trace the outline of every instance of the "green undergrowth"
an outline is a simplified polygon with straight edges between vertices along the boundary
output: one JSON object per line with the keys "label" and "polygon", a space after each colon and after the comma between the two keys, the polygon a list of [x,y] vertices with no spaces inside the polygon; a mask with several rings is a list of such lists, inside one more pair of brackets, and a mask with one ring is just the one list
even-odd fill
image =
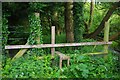
{"label": "green undergrowth", "polygon": [[[64,47],[56,48],[56,52],[57,51],[63,52],[62,53],[70,56],[70,66],[67,66],[67,61],[63,61],[63,65],[62,69],[59,69],[59,58],[56,54],[53,60],[52,56],[51,58],[50,52],[50,48],[43,49],[43,56],[34,55],[30,55],[26,54],[20,58],[13,61],[12,62],[11,58],[6,58],[4,61],[2,69],[2,74],[3,78],[120,78],[119,75],[119,68],[120,66],[118,66],[119,62],[118,61],[119,57],[115,55],[115,53],[109,51],[107,58],[104,58],[105,55],[98,55],[94,56],[82,55],[86,53],[103,52],[103,46],[98,46],[94,45],[96,46],[90,46],[72,47]],[[57,37],[56,43],[65,43],[65,40],[62,38],[65,38],[65,35],[63,34],[55,37]],[[46,41],[51,41],[46,39],[49,37],[43,36],[43,43],[51,43]],[[81,42],[94,42],[96,41],[91,39],[87,39],[85,40],[81,40]],[[116,45],[115,43],[114,45]]]}
{"label": "green undergrowth", "polygon": [[107,56],[107,60],[106,58],[105,60],[103,56],[89,56],[79,55],[75,53],[75,54],[68,55],[70,56],[70,66],[65,65],[67,64],[66,61],[63,61],[63,65],[62,69],[59,69],[59,57],[57,56],[54,57],[54,61],[51,56],[52,55],[46,55],[38,57],[39,56],[31,56],[25,55],[22,57],[13,61],[12,62],[10,58],[7,59],[5,64],[2,69],[2,74],[3,78],[118,78],[119,76],[118,71],[116,67],[117,63],[116,64],[117,59],[117,56],[116,56],[111,53],[110,52]]}
{"label": "green undergrowth", "polygon": [[[61,33],[60,35],[56,35],[55,38],[55,43],[65,43],[66,42],[65,39],[65,34]],[[44,35],[43,38],[43,43],[50,44],[51,42],[51,34],[49,35]]]}

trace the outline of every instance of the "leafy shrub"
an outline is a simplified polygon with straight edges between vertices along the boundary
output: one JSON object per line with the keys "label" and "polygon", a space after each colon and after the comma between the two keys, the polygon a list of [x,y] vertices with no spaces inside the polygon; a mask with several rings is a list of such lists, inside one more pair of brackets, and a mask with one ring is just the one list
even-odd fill
{"label": "leafy shrub", "polygon": [[[5,65],[2,70],[2,76],[5,78],[118,78],[118,72],[116,68],[116,62],[117,57],[112,55],[113,54],[108,54],[107,59],[102,58],[104,57],[96,56],[98,57],[92,56],[87,56],[80,54],[70,54],[70,66],[63,66],[62,70],[61,68],[60,70],[58,65],[59,61],[59,57],[55,57],[54,61],[52,61],[51,55],[45,55],[41,57],[31,56],[30,56],[26,54],[25,56],[18,59],[14,61],[10,61],[12,60],[8,58]],[[63,65],[66,65],[66,63],[63,63]],[[51,63],[53,62],[54,64]]]}
{"label": "leafy shrub", "polygon": [[[9,16],[8,14],[5,14],[2,16],[2,38],[1,39],[2,39],[2,49],[3,49],[3,51],[5,53],[5,50],[4,50],[5,45],[7,44],[8,36],[9,35],[9,31],[8,31],[8,21],[7,18]],[[1,37],[1,36],[0,37]]]}
{"label": "leafy shrub", "polygon": [[[0,59],[2,58],[2,62],[0,63],[3,63],[2,66],[3,67],[6,61],[7,54],[6,56],[7,52],[8,53],[6,49],[5,51],[5,46],[7,43],[9,33],[8,28],[8,22],[7,17],[10,15],[8,14],[3,14],[2,17],[2,36],[1,34],[0,39],[3,39],[1,40],[0,41],[0,42],[2,46],[1,45],[2,51],[0,56],[1,58]],[[1,56],[2,56],[3,57],[1,57]]]}
{"label": "leafy shrub", "polygon": [[52,68],[50,67],[51,63],[50,56],[43,56],[43,59],[37,59],[39,58],[34,56],[34,57],[27,56],[24,58],[25,57],[20,58],[15,61],[11,61],[9,58],[8,60],[5,67],[4,68],[3,73],[3,77],[14,78],[36,78],[40,77],[40,78],[44,77],[48,77],[53,74],[50,72],[52,72]]}
{"label": "leafy shrub", "polygon": [[68,78],[118,78],[119,76],[118,77],[118,72],[115,71],[116,61],[115,63],[116,57],[110,54],[108,56],[108,59],[105,59],[101,57],[94,57],[79,55],[72,55],[71,57],[70,66],[67,68],[63,68],[62,73],[62,75],[66,76]]}

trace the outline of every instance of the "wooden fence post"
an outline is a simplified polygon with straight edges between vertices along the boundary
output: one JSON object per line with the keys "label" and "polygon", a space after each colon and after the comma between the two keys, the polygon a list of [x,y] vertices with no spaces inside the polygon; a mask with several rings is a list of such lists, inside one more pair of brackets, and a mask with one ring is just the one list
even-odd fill
{"label": "wooden fence post", "polygon": [[[55,26],[52,26],[51,33],[52,33],[51,36],[51,44],[54,45],[55,43]],[[51,55],[54,56],[55,50],[55,48],[53,46],[51,49]]]}
{"label": "wooden fence post", "polygon": [[[108,42],[109,40],[109,22],[105,22],[104,33],[104,42]],[[104,47],[104,53],[108,53],[108,44],[105,44]]]}

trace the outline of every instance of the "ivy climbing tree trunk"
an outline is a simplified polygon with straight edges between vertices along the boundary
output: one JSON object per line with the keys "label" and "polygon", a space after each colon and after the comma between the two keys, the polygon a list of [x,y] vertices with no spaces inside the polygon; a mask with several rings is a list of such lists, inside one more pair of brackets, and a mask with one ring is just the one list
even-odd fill
{"label": "ivy climbing tree trunk", "polygon": [[[43,43],[42,36],[42,28],[40,23],[41,23],[40,17],[40,13],[33,13],[35,14],[31,14],[29,17],[30,27],[30,31],[31,29],[30,35],[28,40],[29,44],[33,45],[34,43],[34,45],[37,44],[42,44]],[[30,49],[27,53],[31,55],[31,54],[37,56],[43,55],[43,50],[42,49],[34,48],[32,49]]]}
{"label": "ivy climbing tree trunk", "polygon": [[120,1],[115,3],[114,3],[110,9],[108,11],[105,16],[96,30],[90,34],[89,34],[84,37],[88,38],[94,38],[104,29],[104,25],[106,21],[107,22],[114,11],[119,7],[120,7]]}
{"label": "ivy climbing tree trunk", "polygon": [[74,2],[73,5],[73,17],[74,23],[73,21],[74,25],[74,42],[80,42],[82,40],[83,36],[84,29],[83,28],[84,23],[83,20],[84,22],[83,17],[83,3],[81,2]]}
{"label": "ivy climbing tree trunk", "polygon": [[66,37],[66,41],[71,43],[74,42],[74,38],[73,27],[73,16],[72,12],[73,4],[72,2],[66,2],[64,6],[65,6],[65,11],[64,9],[65,15],[65,23]]}
{"label": "ivy climbing tree trunk", "polygon": [[[41,24],[40,17],[39,13],[35,13],[30,15],[29,16],[30,30],[30,32],[31,30],[30,35],[26,44],[26,45],[31,44],[29,45],[38,44],[42,44],[43,43],[42,36],[42,32],[40,22]],[[16,59],[20,57],[27,51],[27,54],[31,55],[38,56],[43,54],[43,50],[42,49],[38,49],[34,48],[35,49],[29,49],[31,50],[26,49],[22,49],[14,56],[12,60]]]}

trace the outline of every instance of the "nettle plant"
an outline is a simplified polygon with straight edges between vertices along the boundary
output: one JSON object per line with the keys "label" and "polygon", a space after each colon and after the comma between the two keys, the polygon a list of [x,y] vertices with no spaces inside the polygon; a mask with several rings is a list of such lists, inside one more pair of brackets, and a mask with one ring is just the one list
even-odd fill
{"label": "nettle plant", "polygon": [[[38,44],[42,44],[43,43],[42,34],[42,29],[40,23],[41,23],[39,15],[39,13],[33,13],[29,15],[30,31],[30,35],[28,39],[29,44],[31,45],[35,44],[33,45]],[[43,54],[43,50],[42,49],[38,49],[34,48],[35,49],[31,49],[26,53],[31,54],[38,55],[39,56]]]}

